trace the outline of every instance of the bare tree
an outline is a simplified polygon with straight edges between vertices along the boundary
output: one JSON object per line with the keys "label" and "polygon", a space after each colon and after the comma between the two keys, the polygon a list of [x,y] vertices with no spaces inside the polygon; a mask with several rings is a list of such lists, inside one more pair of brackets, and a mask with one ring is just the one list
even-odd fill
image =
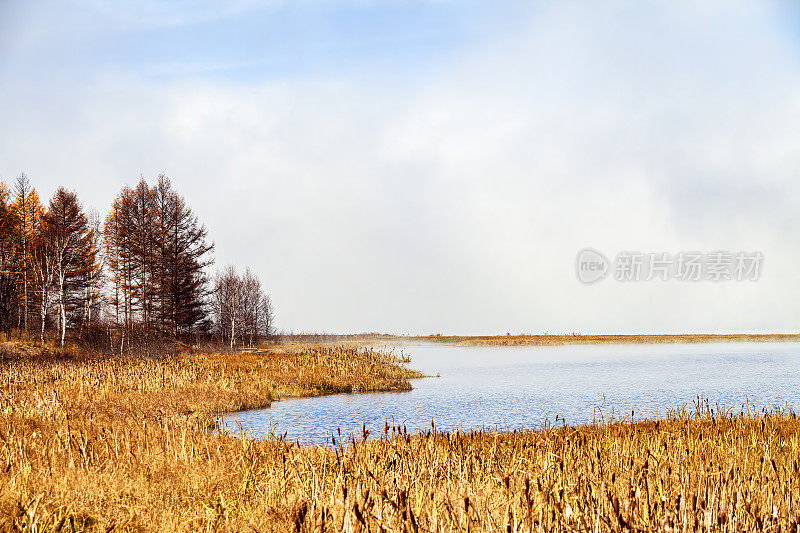
{"label": "bare tree", "polygon": [[235,267],[227,266],[215,276],[213,292],[213,306],[217,327],[224,339],[228,339],[231,349],[235,346],[237,329],[238,325],[237,320],[238,316],[241,312],[242,292],[242,282]]}
{"label": "bare tree", "polygon": [[269,336],[273,331],[274,311],[270,297],[263,291],[261,282],[248,267],[241,276],[233,266],[229,266],[217,273],[214,280],[213,307],[216,329],[223,339],[229,342],[231,348],[235,347],[238,337],[250,346],[254,346],[262,335]]}
{"label": "bare tree", "polygon": [[275,313],[271,297],[267,294],[262,294],[261,301],[259,319],[259,328],[268,343],[270,338],[274,333],[274,325]]}
{"label": "bare tree", "polygon": [[253,346],[259,333],[259,320],[262,292],[260,280],[253,274],[249,267],[247,267],[244,274],[241,279],[242,292],[241,313],[241,324],[244,336],[249,342],[249,347]]}

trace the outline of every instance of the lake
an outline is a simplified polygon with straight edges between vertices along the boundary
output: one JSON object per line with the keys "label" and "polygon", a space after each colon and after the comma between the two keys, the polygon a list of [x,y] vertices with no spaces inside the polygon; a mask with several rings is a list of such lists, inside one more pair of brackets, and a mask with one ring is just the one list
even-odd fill
{"label": "lake", "polygon": [[545,420],[565,419],[567,424],[588,423],[602,410],[630,416],[632,410],[636,419],[649,418],[686,403],[691,408],[698,397],[739,410],[744,403],[797,407],[800,400],[800,343],[726,343],[722,344],[588,345],[507,347],[458,347],[438,344],[404,345],[400,347],[413,358],[409,366],[440,377],[411,380],[414,388],[408,392],[349,394],[277,401],[270,408],[229,414],[223,418],[223,426],[233,432],[244,430],[247,437],[258,438],[272,431],[303,443],[323,444],[340,429],[343,435],[366,426],[374,437],[381,433],[386,421],[412,429],[430,429],[432,419],[439,430],[488,428],[507,429],[529,429],[541,427]]}

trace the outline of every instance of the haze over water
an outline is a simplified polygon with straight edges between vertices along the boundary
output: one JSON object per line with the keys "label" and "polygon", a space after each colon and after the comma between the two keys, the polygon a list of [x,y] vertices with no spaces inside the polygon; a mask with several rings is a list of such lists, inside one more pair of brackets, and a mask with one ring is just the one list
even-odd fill
{"label": "haze over water", "polygon": [[531,429],[562,416],[568,425],[591,422],[602,410],[630,416],[632,410],[636,419],[649,418],[686,403],[692,409],[697,396],[739,411],[743,403],[797,407],[800,402],[800,343],[726,343],[718,344],[594,345],[503,347],[458,347],[443,345],[404,345],[403,350],[412,356],[410,367],[441,377],[412,380],[414,389],[409,392],[336,395],[274,402],[271,408],[226,415],[223,422],[230,431],[238,431],[239,423],[248,437],[258,438],[274,431],[305,443],[323,444],[340,428],[343,435],[354,431],[360,435],[363,422],[374,437],[381,433],[387,419],[397,425],[405,424],[409,431],[430,428],[432,418],[439,430],[488,428]]}

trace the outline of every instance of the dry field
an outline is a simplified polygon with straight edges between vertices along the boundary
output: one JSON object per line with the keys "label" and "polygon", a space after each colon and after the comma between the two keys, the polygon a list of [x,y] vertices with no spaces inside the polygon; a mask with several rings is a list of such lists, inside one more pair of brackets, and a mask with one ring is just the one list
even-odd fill
{"label": "dry field", "polygon": [[282,395],[407,388],[410,374],[395,355],[351,348],[322,347],[273,353],[185,356],[177,359],[130,361],[37,355],[5,359],[0,366],[0,531],[421,531],[482,530],[505,531],[796,530],[800,497],[800,424],[793,413],[779,411],[730,413],[704,406],[673,412],[660,420],[634,423],[606,420],[584,427],[552,427],[539,431],[504,433],[483,432],[442,434],[434,429],[415,435],[402,428],[386,427],[384,433],[326,447],[302,447],[275,436],[255,442],[208,431],[219,411],[262,406]]}

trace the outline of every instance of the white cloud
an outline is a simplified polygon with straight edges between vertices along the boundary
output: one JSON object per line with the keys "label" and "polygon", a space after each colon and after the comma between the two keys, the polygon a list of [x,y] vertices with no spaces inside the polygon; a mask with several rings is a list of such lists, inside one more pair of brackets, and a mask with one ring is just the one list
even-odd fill
{"label": "white cloud", "polygon": [[[352,80],[289,79],[268,83],[152,81],[97,77],[81,91],[15,91],[10,97],[19,104],[0,109],[0,175],[8,177],[23,169],[46,193],[61,182],[77,189],[86,203],[105,208],[122,183],[165,171],[194,206],[216,240],[218,263],[249,264],[261,273],[278,306],[280,326],[297,330],[493,333],[509,331],[689,331],[792,330],[799,311],[797,185],[793,175],[799,161],[800,80],[782,34],[773,28],[770,9],[747,5],[729,9],[717,6],[699,14],[694,8],[620,3],[616,8],[547,6],[538,8],[523,31],[482,43],[441,69],[435,80],[411,80],[396,86]],[[618,283],[610,280],[589,288],[577,283],[572,266],[576,252],[586,245],[605,251],[760,250],[766,255],[764,276],[758,283]]]}

